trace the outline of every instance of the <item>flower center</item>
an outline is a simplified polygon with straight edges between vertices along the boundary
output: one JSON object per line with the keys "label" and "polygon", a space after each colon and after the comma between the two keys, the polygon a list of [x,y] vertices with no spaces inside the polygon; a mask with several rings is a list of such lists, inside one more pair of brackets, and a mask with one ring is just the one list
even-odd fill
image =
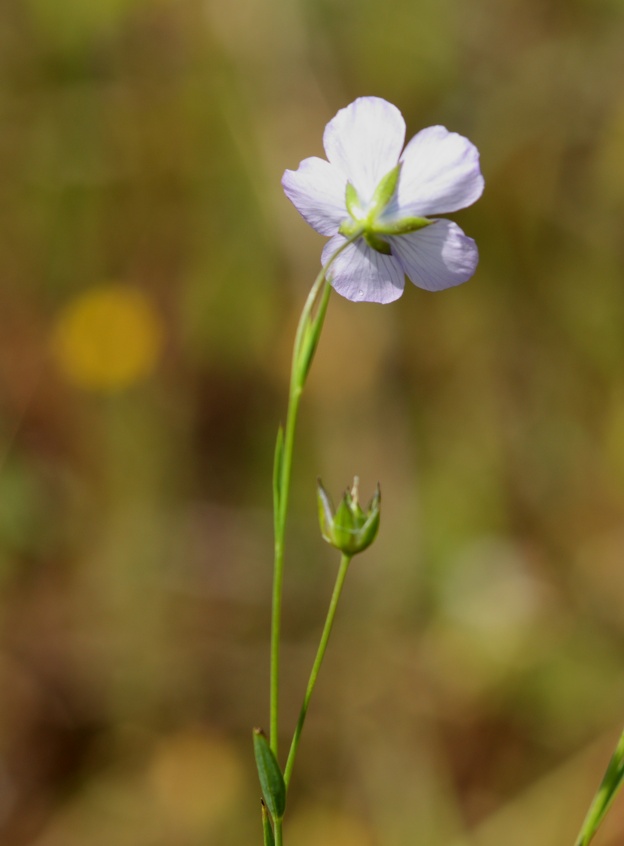
{"label": "flower center", "polygon": [[384,214],[395,195],[401,170],[401,162],[381,179],[370,202],[366,206],[362,203],[354,186],[347,181],[345,196],[346,209],[350,217],[340,225],[339,232],[346,237],[351,237],[359,232],[370,247],[380,253],[390,255],[392,251],[388,238],[414,232],[432,223],[429,219],[397,214],[384,218]]}

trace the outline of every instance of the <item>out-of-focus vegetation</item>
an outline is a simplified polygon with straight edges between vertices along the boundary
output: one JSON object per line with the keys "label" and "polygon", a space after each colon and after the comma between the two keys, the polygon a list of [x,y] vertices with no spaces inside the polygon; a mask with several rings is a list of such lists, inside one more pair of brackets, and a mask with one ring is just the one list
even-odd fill
{"label": "out-of-focus vegetation", "polygon": [[[300,751],[289,813],[288,846],[350,846],[571,844],[624,720],[624,4],[621,0],[399,0],[383,6],[371,0],[3,0],[0,13],[0,836],[3,846],[236,846],[261,842],[260,817],[251,744],[251,725],[266,723],[271,549],[270,477],[274,432],[283,409],[294,323],[318,265],[322,242],[287,203],[278,184],[283,169],[321,151],[322,129],[337,110],[361,94],[378,94],[400,106],[411,134],[436,122],[468,136],[480,147],[487,191],[476,206],[454,217],[481,245],[478,275],[464,287],[432,296],[410,286],[393,306],[354,305],[334,296],[306,398],[297,450],[285,601],[283,720],[293,726],[337,565],[315,526],[315,476],[336,495],[359,472],[363,495],[380,479],[384,496],[380,539],[353,567]],[[595,843],[622,842],[624,815],[620,801]]]}

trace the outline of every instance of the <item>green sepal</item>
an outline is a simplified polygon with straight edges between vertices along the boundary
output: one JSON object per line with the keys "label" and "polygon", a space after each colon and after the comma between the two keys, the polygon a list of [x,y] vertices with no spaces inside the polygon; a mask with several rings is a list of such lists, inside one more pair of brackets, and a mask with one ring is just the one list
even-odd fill
{"label": "green sepal", "polygon": [[262,815],[263,837],[264,846],[275,846],[274,836],[269,813],[266,807],[264,800],[261,800],[262,806]]}
{"label": "green sepal", "polygon": [[391,255],[391,246],[383,239],[378,237],[373,231],[368,230],[363,233],[364,239],[369,246],[376,251],[382,254]]}
{"label": "green sepal", "polygon": [[345,202],[349,218],[341,223],[338,233],[348,238],[354,236],[361,228],[363,238],[369,246],[377,252],[386,255],[392,255],[391,247],[384,236],[407,234],[429,225],[430,221],[423,218],[410,217],[384,224],[379,219],[395,194],[402,166],[399,162],[395,167],[384,176],[379,183],[368,206],[368,211],[364,212],[356,190],[351,183],[347,182],[345,192]]}
{"label": "green sepal", "polygon": [[343,553],[352,557],[372,544],[378,532],[380,520],[380,490],[379,485],[366,511],[361,508],[358,499],[358,481],[356,477],[352,489],[347,491],[335,512],[330,498],[319,479],[317,485],[317,497],[319,521],[322,535],[325,540]]}
{"label": "green sepal", "polygon": [[329,496],[322,484],[320,478],[317,481],[317,503],[319,523],[323,539],[330,544],[332,543],[332,529],[334,517],[334,510],[333,505]]}
{"label": "green sepal", "polygon": [[348,218],[341,223],[338,232],[346,238],[350,238],[363,230],[362,223],[356,219]]}
{"label": "green sepal", "polygon": [[273,821],[282,819],[285,810],[286,796],[286,789],[282,772],[266,737],[260,728],[254,728],[253,733],[254,751],[263,798],[267,809]]}
{"label": "green sepal", "polygon": [[399,163],[383,177],[377,186],[373,195],[371,206],[377,212],[383,210],[388,204],[392,198],[395,192],[401,170],[402,164]]}
{"label": "green sepal", "polygon": [[275,447],[273,470],[273,490],[274,512],[275,520],[277,521],[280,513],[282,478],[284,443],[284,433],[282,425],[280,424],[277,435]]}
{"label": "green sepal", "polygon": [[382,220],[376,220],[374,227],[374,233],[391,236],[394,235],[398,236],[411,233],[431,225],[434,221],[425,218],[415,217],[406,217],[387,223]]}
{"label": "green sepal", "polygon": [[346,208],[348,212],[354,220],[361,216],[362,212],[361,204],[355,187],[349,182],[347,182],[345,192],[345,200]]}

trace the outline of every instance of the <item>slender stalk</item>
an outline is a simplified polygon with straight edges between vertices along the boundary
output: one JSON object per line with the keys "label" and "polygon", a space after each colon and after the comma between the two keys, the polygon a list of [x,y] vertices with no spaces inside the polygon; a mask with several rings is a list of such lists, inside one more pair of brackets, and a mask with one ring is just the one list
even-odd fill
{"label": "slender stalk", "polygon": [[332,629],[338,603],[351,559],[351,557],[343,553],[340,564],[325,623],[314,663],[311,672],[296,728],[293,737],[284,773],[284,781],[287,788],[291,777],[295,759],[309,704],[324,657]]}
{"label": "slender stalk", "polygon": [[[270,716],[270,746],[277,758],[278,751],[278,702],[279,680],[279,648],[281,625],[281,604],[283,575],[285,530],[290,487],[293,450],[297,416],[304,382],[301,378],[299,364],[304,333],[309,321],[322,284],[329,288],[329,284],[325,278],[327,266],[321,271],[313,284],[300,318],[293,351],[290,386],[279,481],[279,497],[274,506],[276,510],[276,518],[274,548],[274,568],[272,610],[271,643]],[[325,309],[319,316],[322,323],[328,302],[328,295],[320,300]]]}
{"label": "slender stalk", "polygon": [[[270,727],[269,740],[271,749],[277,758],[278,752],[278,710],[281,609],[284,557],[284,544],[290,485],[295,429],[300,400],[314,348],[322,327],[329,299],[330,287],[326,275],[331,263],[349,246],[363,234],[359,231],[351,236],[330,258],[316,278],[309,293],[300,318],[295,339],[292,361],[289,397],[276,496],[274,501],[275,524],[270,663]],[[307,335],[313,325],[316,339],[310,352]]]}
{"label": "slender stalk", "polygon": [[274,846],[283,846],[282,825],[282,819],[276,819],[274,825]]}
{"label": "slender stalk", "polygon": [[279,680],[279,653],[281,622],[281,605],[283,574],[285,525],[286,513],[284,506],[288,499],[290,483],[290,470],[292,463],[292,453],[295,427],[301,390],[290,391],[283,450],[283,460],[280,489],[279,503],[276,503],[277,510],[274,549],[274,565],[271,634],[270,702],[270,747],[277,758],[278,752],[278,702]]}

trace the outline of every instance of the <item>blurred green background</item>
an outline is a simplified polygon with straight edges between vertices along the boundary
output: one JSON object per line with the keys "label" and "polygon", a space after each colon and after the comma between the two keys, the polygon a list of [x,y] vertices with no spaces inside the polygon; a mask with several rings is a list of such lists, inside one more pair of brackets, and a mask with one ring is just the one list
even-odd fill
{"label": "blurred green background", "polygon": [[[624,8],[623,0],[397,0],[386,5],[366,0],[3,0],[0,15],[0,838],[2,846],[239,846],[261,842],[250,727],[267,723],[271,548],[270,477],[275,430],[285,408],[290,350],[298,313],[317,269],[323,240],[307,227],[281,193],[280,174],[309,155],[322,155],[322,130],[338,109],[364,93],[383,96],[401,108],[411,134],[438,122],[469,137],[480,149],[487,190],[477,205],[454,218],[480,244],[481,264],[473,281],[435,296],[411,287],[392,306],[354,305],[334,295],[303,409],[296,456],[285,592],[283,699],[284,743],[295,720],[338,562],[315,527],[315,476],[336,496],[358,472],[364,497],[383,484],[382,528],[377,543],[354,564],[300,750],[288,815],[287,846],[509,846],[571,843],[624,721]],[[620,801],[595,843],[622,843],[624,806]]]}

